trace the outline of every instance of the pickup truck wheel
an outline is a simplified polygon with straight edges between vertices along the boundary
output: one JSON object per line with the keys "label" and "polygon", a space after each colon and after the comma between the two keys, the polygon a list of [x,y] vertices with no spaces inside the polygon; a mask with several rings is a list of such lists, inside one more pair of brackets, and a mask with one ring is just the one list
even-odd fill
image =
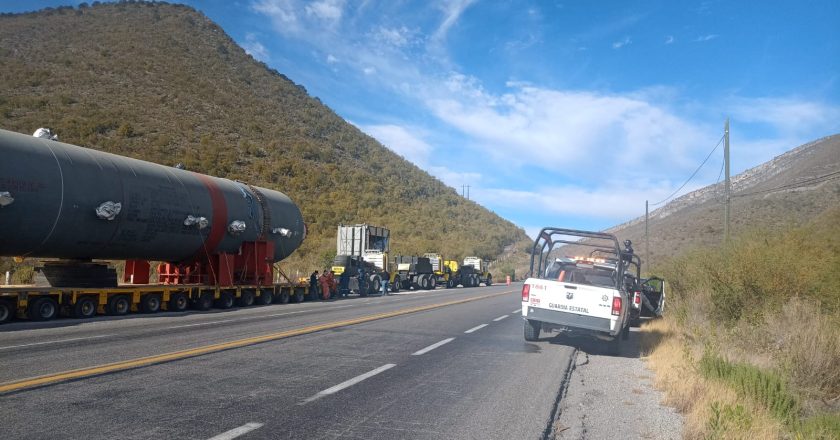
{"label": "pickup truck wheel", "polygon": [[16,310],[12,307],[12,303],[9,301],[0,301],[0,324],[12,321],[15,317],[15,312]]}
{"label": "pickup truck wheel", "polygon": [[126,295],[116,295],[109,298],[106,307],[106,314],[114,316],[119,316],[127,314],[131,309],[131,302],[130,298]]}
{"label": "pickup truck wheel", "polygon": [[176,293],[171,295],[168,305],[168,311],[182,312],[187,310],[189,306],[189,301],[186,295],[182,293]]}
{"label": "pickup truck wheel", "polygon": [[541,322],[538,321],[526,320],[524,324],[524,337],[526,341],[537,341],[539,338],[541,327]]}
{"label": "pickup truck wheel", "polygon": [[160,295],[156,294],[148,294],[141,297],[140,304],[140,308],[143,313],[155,313],[159,311],[161,307],[161,299]]}
{"label": "pickup truck wheel", "polygon": [[97,302],[95,297],[83,296],[78,298],[76,302],[73,304],[71,313],[74,318],[81,319],[86,319],[95,316],[97,312]]}

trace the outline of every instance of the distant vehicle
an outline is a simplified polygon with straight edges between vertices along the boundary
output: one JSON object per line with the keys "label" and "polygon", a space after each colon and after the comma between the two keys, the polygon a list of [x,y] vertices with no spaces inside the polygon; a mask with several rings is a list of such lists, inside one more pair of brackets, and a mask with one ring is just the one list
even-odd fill
{"label": "distant vehicle", "polygon": [[[601,339],[609,341],[614,351],[618,349],[620,341],[629,337],[629,326],[631,315],[631,294],[623,280],[628,268],[627,260],[623,258],[618,240],[614,235],[606,233],[548,227],[541,230],[534,244],[531,257],[530,275],[522,287],[522,314],[524,321],[524,338],[528,341],[537,341],[541,331],[550,331],[558,329],[591,334]],[[563,249],[554,249],[557,244],[592,247],[608,253],[610,258],[557,256]]]}

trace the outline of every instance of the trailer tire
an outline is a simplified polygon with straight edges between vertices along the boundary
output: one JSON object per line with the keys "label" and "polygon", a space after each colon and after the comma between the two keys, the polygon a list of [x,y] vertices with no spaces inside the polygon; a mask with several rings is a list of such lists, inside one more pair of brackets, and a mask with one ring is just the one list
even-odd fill
{"label": "trailer tire", "polygon": [[160,294],[146,294],[141,297],[140,304],[140,308],[143,313],[156,313],[160,311],[161,305],[162,300]]}
{"label": "trailer tire", "polygon": [[393,293],[397,293],[400,291],[400,287],[401,283],[399,276],[394,277],[394,281],[391,285],[391,292]]}
{"label": "trailer tire", "polygon": [[273,294],[272,290],[268,289],[263,289],[258,299],[259,304],[262,305],[270,305],[273,301]]}
{"label": "trailer tire", "polygon": [[13,307],[12,302],[8,301],[0,301],[0,324],[6,323],[14,320],[16,311]]}
{"label": "trailer tire", "polygon": [[294,298],[296,303],[303,303],[305,299],[305,295],[303,289],[297,289],[296,287],[294,294],[295,294]]}
{"label": "trailer tire", "polygon": [[447,282],[446,284],[446,288],[449,289],[456,287],[456,285],[455,280],[450,278]]}
{"label": "trailer tire", "polygon": [[175,293],[170,296],[170,299],[168,305],[168,311],[181,312],[186,311],[189,306],[189,301],[186,295],[182,293]]}
{"label": "trailer tire", "polygon": [[114,295],[109,298],[105,308],[106,314],[113,316],[120,316],[125,315],[131,311],[131,298],[127,295]]}
{"label": "trailer tire", "polygon": [[213,305],[214,301],[214,296],[213,292],[202,292],[194,303],[194,307],[198,310],[202,311],[206,311],[210,309]]}
{"label": "trailer tire", "polygon": [[54,299],[49,297],[40,297],[31,302],[28,308],[28,316],[30,320],[37,321],[44,321],[53,319],[58,316],[59,312],[58,302]]}
{"label": "trailer tire", "polygon": [[428,274],[427,277],[427,289],[430,290],[435,290],[437,286],[436,285],[436,279],[433,274]]}
{"label": "trailer tire", "polygon": [[541,328],[541,322],[537,321],[530,320],[526,320],[524,324],[524,339],[531,342],[536,341],[539,339],[540,332]]}
{"label": "trailer tire", "polygon": [[290,296],[288,292],[284,290],[279,294],[279,297],[278,302],[281,304],[288,304],[290,301]]}
{"label": "trailer tire", "polygon": [[95,297],[87,296],[80,296],[72,306],[71,311],[71,317],[79,319],[84,319],[91,318],[97,314],[98,303]]}
{"label": "trailer tire", "polygon": [[227,309],[232,308],[235,302],[235,298],[232,292],[226,291],[222,291],[218,299],[214,301],[214,307],[221,309]]}
{"label": "trailer tire", "polygon": [[238,305],[241,307],[248,307],[253,305],[255,300],[255,293],[251,290],[243,290],[240,296],[237,301]]}

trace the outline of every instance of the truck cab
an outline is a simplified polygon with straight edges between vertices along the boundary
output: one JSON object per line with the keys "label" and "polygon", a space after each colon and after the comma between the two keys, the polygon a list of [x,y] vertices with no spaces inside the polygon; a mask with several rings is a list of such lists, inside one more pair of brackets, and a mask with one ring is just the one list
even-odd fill
{"label": "truck cab", "polygon": [[[532,250],[530,276],[522,286],[522,316],[524,320],[524,338],[528,341],[537,341],[541,331],[562,330],[593,335],[603,340],[610,341],[614,348],[629,336],[632,297],[624,282],[624,275],[627,270],[627,261],[622,258],[618,240],[613,234],[557,228],[542,229]],[[569,256],[563,254],[582,247],[592,247],[612,252],[612,258]]]}

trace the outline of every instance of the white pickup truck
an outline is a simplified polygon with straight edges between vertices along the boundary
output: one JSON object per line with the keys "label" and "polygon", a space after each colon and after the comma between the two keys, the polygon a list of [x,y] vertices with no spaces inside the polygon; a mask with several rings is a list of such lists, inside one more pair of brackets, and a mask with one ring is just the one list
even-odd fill
{"label": "white pickup truck", "polygon": [[[524,336],[527,341],[538,341],[541,330],[562,329],[590,333],[613,342],[614,348],[629,335],[630,308],[632,299],[623,282],[623,276],[627,269],[627,259],[622,256],[618,241],[613,234],[556,228],[543,228],[535,242],[531,259],[531,275],[525,282],[522,289],[522,315],[524,319]],[[556,255],[564,249],[554,249],[557,244],[572,246],[576,248],[591,247],[613,253],[615,258],[572,257]]]}

